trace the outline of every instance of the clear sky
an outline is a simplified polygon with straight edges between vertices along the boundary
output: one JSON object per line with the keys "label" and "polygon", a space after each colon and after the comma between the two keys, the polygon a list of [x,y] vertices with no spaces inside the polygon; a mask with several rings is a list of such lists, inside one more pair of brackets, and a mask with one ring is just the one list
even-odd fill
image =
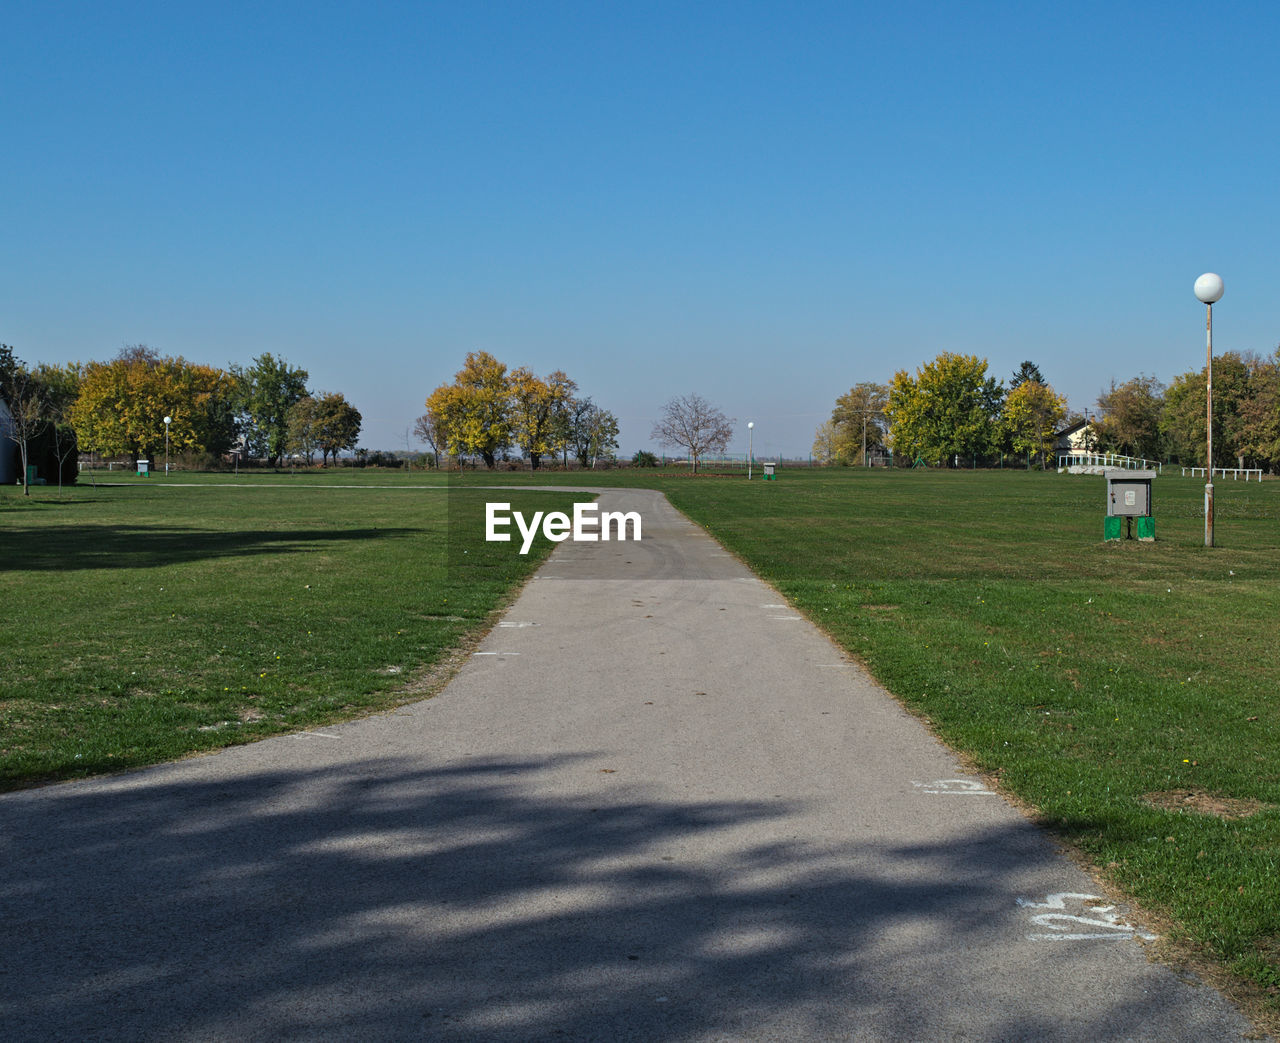
{"label": "clear sky", "polygon": [[427,396],[476,348],[544,374],[560,367],[621,420],[623,452],[650,446],[651,421],[669,397],[696,390],[737,419],[739,452],[754,419],[756,453],[805,454],[836,396],[861,380],[883,381],[946,350],[984,355],[999,378],[1031,358],[1075,409],[1090,407],[1107,384],[1147,372],[1164,380],[1204,364],[1204,315],[1191,286],[1204,270],[1222,274],[1227,292],[1215,309],[1215,348],[1271,353],[1280,337],[1280,5],[1269,3],[853,2],[350,2],[89,3],[7,0],[0,7],[0,338],[28,362],[107,359],[132,342],[223,367],[269,350],[308,370],[314,389],[344,392],[365,416],[362,446],[400,449]]}

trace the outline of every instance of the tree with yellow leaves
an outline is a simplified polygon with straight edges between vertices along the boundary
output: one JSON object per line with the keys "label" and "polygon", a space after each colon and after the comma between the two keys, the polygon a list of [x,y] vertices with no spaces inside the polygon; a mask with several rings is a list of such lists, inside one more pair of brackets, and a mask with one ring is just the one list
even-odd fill
{"label": "tree with yellow leaves", "polygon": [[525,366],[510,373],[511,433],[516,443],[529,458],[532,471],[539,468],[542,456],[554,453],[565,444],[568,434],[561,420],[565,405],[570,401],[577,386],[566,374],[558,370],[549,375],[546,380],[539,379]]}
{"label": "tree with yellow leaves", "polygon": [[480,455],[488,469],[494,468],[498,454],[508,446],[512,437],[512,396],[506,365],[487,352],[468,352],[463,368],[455,375],[454,383],[439,386],[426,400],[427,413],[434,418],[434,428],[448,453],[458,456],[474,453]]}
{"label": "tree with yellow leaves", "polygon": [[1042,462],[1052,452],[1057,431],[1066,415],[1066,400],[1048,385],[1033,379],[1026,379],[1013,388],[1006,396],[1003,413],[1003,425],[1016,452],[1026,453],[1028,470],[1033,458],[1038,456]]}
{"label": "tree with yellow leaves", "polygon": [[84,369],[79,392],[70,414],[80,447],[106,455],[126,454],[137,458],[150,458],[165,445],[165,416],[170,416],[169,444],[172,451],[225,452],[232,440],[234,380],[228,373],[215,367],[190,363],[180,357],[163,357],[143,344],[125,348],[117,358],[108,363],[90,362]]}

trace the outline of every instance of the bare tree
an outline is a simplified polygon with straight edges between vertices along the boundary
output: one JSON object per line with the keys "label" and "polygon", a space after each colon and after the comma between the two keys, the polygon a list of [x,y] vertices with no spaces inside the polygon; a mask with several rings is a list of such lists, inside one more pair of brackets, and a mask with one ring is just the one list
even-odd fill
{"label": "bare tree", "polygon": [[9,406],[11,415],[11,427],[7,436],[19,447],[25,496],[30,496],[29,450],[32,442],[42,434],[48,422],[45,416],[45,404],[38,385],[25,371],[19,371],[10,392]]}
{"label": "bare tree", "polygon": [[663,408],[660,419],[653,426],[651,437],[664,446],[678,446],[689,451],[693,472],[696,473],[700,457],[708,452],[724,450],[733,435],[734,419],[727,417],[698,394],[691,394],[671,399]]}
{"label": "bare tree", "polygon": [[412,434],[420,441],[424,442],[430,447],[433,465],[439,469],[440,465],[441,447],[445,445],[447,440],[441,428],[440,418],[431,410],[416,419]]}

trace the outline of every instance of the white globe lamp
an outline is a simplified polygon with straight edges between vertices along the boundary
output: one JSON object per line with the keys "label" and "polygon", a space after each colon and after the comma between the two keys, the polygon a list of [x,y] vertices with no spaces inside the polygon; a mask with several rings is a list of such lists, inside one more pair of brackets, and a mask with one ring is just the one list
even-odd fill
{"label": "white globe lamp", "polygon": [[1194,293],[1198,300],[1205,304],[1207,309],[1206,414],[1207,447],[1205,501],[1205,547],[1214,547],[1213,441],[1212,412],[1212,305],[1220,300],[1224,292],[1223,280],[1218,274],[1209,272],[1201,275],[1194,284]]}

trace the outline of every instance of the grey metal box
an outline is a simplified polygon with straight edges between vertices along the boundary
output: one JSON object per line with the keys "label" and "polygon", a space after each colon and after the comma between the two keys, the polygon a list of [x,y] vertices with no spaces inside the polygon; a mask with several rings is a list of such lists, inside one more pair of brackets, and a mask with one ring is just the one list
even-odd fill
{"label": "grey metal box", "polygon": [[1156,475],[1156,471],[1142,470],[1108,469],[1105,473],[1107,485],[1107,516],[1126,516],[1147,517],[1152,515],[1152,493],[1151,484]]}

